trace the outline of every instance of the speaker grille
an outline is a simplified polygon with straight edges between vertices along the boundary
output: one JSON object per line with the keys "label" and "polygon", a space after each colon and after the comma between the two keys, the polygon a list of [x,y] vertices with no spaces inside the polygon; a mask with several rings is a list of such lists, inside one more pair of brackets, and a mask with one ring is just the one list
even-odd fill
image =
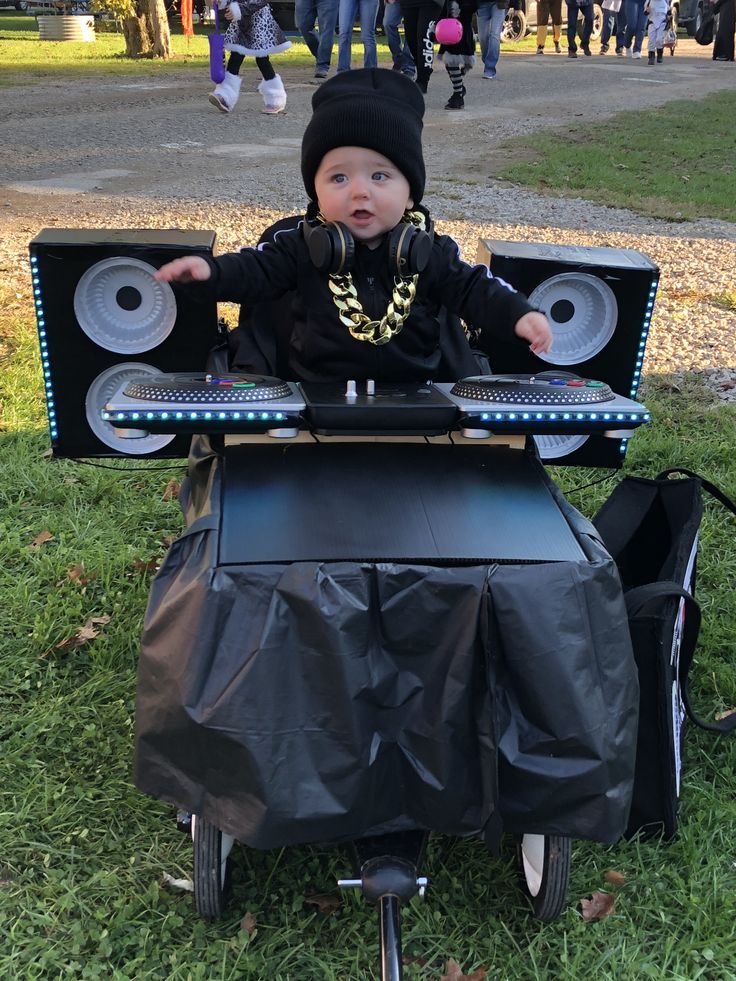
{"label": "speaker grille", "polygon": [[85,412],[88,425],[99,440],[112,449],[127,455],[139,455],[153,453],[162,449],[174,440],[174,435],[144,435],[134,438],[124,438],[118,435],[112,425],[101,417],[102,409],[112,397],[129,379],[143,375],[160,375],[159,369],[146,364],[130,362],[112,366],[97,376],[89,387],[85,401]]}
{"label": "speaker grille", "polygon": [[584,435],[571,436],[559,435],[538,435],[533,437],[535,443],[541,459],[546,460],[551,460],[563,458],[574,452],[586,443],[589,437]]}
{"label": "speaker grille", "polygon": [[570,272],[554,276],[538,285],[529,297],[529,302],[544,312],[549,320],[553,335],[553,344],[550,353],[537,355],[543,360],[554,365],[573,365],[586,361],[602,351],[614,334],[618,318],[618,305],[613,291],[602,279],[586,273]]}
{"label": "speaker grille", "polygon": [[160,283],[154,280],[155,267],[141,260],[130,257],[111,257],[103,260],[90,267],[80,278],[74,294],[74,311],[80,327],[94,343],[111,352],[122,354],[135,354],[148,351],[159,345],[168,337],[175,325],[177,316],[176,300],[172,288],[166,283]]}

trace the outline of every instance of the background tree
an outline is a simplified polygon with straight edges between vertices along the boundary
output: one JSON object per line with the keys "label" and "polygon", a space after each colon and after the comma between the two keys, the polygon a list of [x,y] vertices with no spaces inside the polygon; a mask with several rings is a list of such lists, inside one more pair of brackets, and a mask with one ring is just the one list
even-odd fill
{"label": "background tree", "polygon": [[142,57],[167,59],[171,57],[171,40],[164,0],[93,0],[93,9],[111,13],[121,25],[125,40],[127,57],[136,58]]}

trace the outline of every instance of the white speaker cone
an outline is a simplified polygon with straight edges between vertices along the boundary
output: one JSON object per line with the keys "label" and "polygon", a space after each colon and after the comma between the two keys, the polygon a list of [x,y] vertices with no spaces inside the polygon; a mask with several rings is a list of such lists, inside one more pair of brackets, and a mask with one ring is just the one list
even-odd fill
{"label": "white speaker cone", "polygon": [[114,257],[100,261],[86,271],[79,280],[74,295],[74,311],[80,327],[94,343],[107,350],[122,354],[132,354],[148,351],[162,343],[170,334],[176,321],[177,311],[175,295],[169,284],[156,282],[153,278],[156,268],[147,263],[131,257]]}
{"label": "white speaker cone", "polygon": [[570,436],[558,435],[535,435],[533,438],[538,450],[540,458],[544,460],[558,459],[572,453],[581,447],[587,440],[589,436],[581,435]]}
{"label": "white speaker cone", "polygon": [[122,385],[134,376],[160,374],[160,369],[141,363],[121,363],[107,369],[95,378],[88,390],[85,402],[86,419],[90,428],[100,441],[114,450],[127,455],[140,455],[155,452],[164,448],[174,439],[175,435],[155,434],[144,435],[134,438],[125,438],[117,435],[113,426],[107,421],[102,419],[101,414],[105,405]]}
{"label": "white speaker cone", "polygon": [[571,365],[590,359],[604,348],[614,333],[618,319],[618,305],[614,294],[610,287],[598,277],[580,271],[556,275],[541,283],[529,296],[530,303],[544,312],[549,320],[553,336],[552,350],[548,353],[538,355],[542,360],[555,365]]}

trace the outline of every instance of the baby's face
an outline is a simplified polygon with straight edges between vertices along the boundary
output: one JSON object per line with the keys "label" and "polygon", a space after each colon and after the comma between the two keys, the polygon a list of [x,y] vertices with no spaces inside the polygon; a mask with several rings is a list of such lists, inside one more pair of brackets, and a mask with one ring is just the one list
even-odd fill
{"label": "baby's face", "polygon": [[320,212],[326,221],[338,221],[346,224],[355,239],[371,247],[376,247],[384,234],[399,223],[406,209],[413,207],[408,181],[395,165],[382,155],[372,150],[358,147],[339,147],[328,152],[322,160],[315,176],[315,185]]}

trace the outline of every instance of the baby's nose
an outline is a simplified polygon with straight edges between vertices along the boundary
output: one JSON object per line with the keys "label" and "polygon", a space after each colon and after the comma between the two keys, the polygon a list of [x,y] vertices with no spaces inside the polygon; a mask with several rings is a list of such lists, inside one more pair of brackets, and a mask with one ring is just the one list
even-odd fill
{"label": "baby's nose", "polygon": [[357,178],[353,180],[352,187],[353,196],[363,198],[368,196],[369,192],[369,182],[363,178]]}

